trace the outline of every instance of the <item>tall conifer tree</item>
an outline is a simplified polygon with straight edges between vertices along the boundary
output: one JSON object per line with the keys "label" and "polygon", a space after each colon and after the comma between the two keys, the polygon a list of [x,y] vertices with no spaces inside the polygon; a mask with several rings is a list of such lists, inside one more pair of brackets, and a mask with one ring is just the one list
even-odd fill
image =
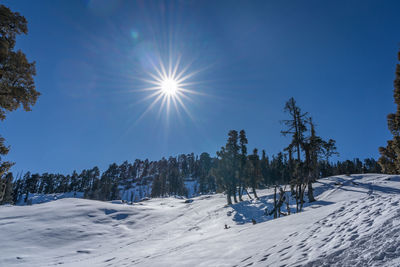
{"label": "tall conifer tree", "polygon": [[[379,150],[381,156],[379,160],[379,164],[380,164],[384,173],[393,174],[400,174],[400,64],[397,64],[395,73],[394,88],[394,101],[396,105],[396,113],[390,113],[387,117],[388,128],[392,135],[394,139],[387,141],[387,147],[380,147]],[[400,50],[398,53],[398,59],[400,62]]]}

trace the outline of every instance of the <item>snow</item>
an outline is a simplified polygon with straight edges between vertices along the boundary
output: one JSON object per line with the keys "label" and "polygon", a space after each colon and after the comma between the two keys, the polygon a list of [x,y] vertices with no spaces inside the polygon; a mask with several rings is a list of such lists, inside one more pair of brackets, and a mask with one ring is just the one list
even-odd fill
{"label": "snow", "polygon": [[[118,201],[104,202],[74,198],[66,198],[33,206],[0,206],[0,238],[3,242],[0,254],[0,266],[216,266],[400,266],[400,176],[370,174],[366,175],[338,176],[322,179],[315,183],[316,202],[306,205],[304,212],[273,220],[264,215],[265,209],[272,207],[272,189],[258,190],[259,200],[249,200],[230,206],[225,206],[226,198],[223,194],[204,195],[192,198],[193,202],[187,203],[182,199],[172,197],[153,199],[128,205]],[[250,219],[255,219],[258,223],[254,226]],[[230,229],[223,229],[226,223]]]}
{"label": "snow", "polygon": [[83,192],[68,192],[64,193],[44,194],[37,194],[29,193],[28,198],[26,204],[24,201],[26,196],[24,195],[21,196],[17,203],[17,205],[26,205],[27,203],[31,204],[39,204],[65,198],[83,198],[84,194]]}
{"label": "snow", "polygon": [[120,190],[120,195],[122,199],[123,200],[129,202],[137,202],[143,199],[151,196],[151,184],[147,185],[137,185],[137,183],[133,183],[130,188]]}

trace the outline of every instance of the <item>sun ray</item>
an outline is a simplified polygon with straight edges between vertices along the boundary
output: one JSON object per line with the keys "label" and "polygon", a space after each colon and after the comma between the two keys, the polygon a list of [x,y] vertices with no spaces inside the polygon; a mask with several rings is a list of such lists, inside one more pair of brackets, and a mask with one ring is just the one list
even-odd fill
{"label": "sun ray", "polygon": [[143,98],[136,101],[136,103],[135,101],[133,105],[136,105],[146,101],[147,100],[152,98],[158,95],[160,93],[158,92],[153,92],[153,93]]}
{"label": "sun ray", "polygon": [[161,116],[161,114],[164,108],[166,101],[166,96],[164,95],[159,109],[158,114],[158,118],[162,117]]}
{"label": "sun ray", "polygon": [[176,74],[178,70],[180,64],[181,56],[179,56],[175,65],[171,76],[174,77],[176,77]]}
{"label": "sun ray", "polygon": [[157,97],[150,105],[142,114],[137,120],[136,123],[137,123],[144,118],[144,117],[153,107],[160,99],[160,98],[164,96],[162,95],[158,95]]}
{"label": "sun ray", "polygon": [[194,102],[190,95],[206,95],[197,89],[200,83],[193,81],[193,77],[200,71],[188,72],[193,62],[182,65],[182,58],[179,54],[174,61],[171,53],[167,58],[167,62],[163,61],[160,54],[157,54],[158,62],[156,62],[149,60],[153,70],[145,73],[147,73],[148,77],[140,79],[143,83],[151,85],[149,87],[140,89],[140,91],[147,91],[151,93],[139,102],[153,99],[139,119],[142,119],[156,104],[159,105],[157,112],[157,116],[159,119],[163,111],[165,112],[167,123],[172,111],[178,116],[180,121],[182,118],[182,114],[185,113],[193,122],[194,119],[185,102],[188,101]]}
{"label": "sun ray", "polygon": [[194,119],[191,114],[189,110],[188,110],[186,106],[180,98],[176,98],[177,100],[181,105],[183,109],[192,121],[194,121]]}
{"label": "sun ray", "polygon": [[181,99],[181,97],[184,98],[189,101],[193,102],[193,99],[192,99],[188,96],[180,92],[178,94],[180,95],[176,98]]}

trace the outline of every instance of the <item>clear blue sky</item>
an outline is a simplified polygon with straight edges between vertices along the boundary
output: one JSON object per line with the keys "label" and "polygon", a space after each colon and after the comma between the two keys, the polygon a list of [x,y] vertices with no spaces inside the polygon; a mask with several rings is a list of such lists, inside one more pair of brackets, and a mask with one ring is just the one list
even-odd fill
{"label": "clear blue sky", "polygon": [[[378,147],[385,144],[389,136],[386,125],[386,115],[394,110],[392,91],[397,52],[400,46],[400,1],[167,1],[46,0],[7,0],[2,3],[25,16],[29,23],[29,34],[18,38],[18,45],[37,66],[36,86],[42,94],[31,112],[18,111],[9,114],[5,122],[1,122],[0,133],[12,147],[7,159],[16,162],[13,171],[52,172],[66,173],[97,165],[103,170],[112,162],[132,161],[137,158],[154,160],[176,154],[209,152],[212,156],[225,142],[229,129],[246,129],[250,148],[266,149],[269,155],[279,153],[290,140],[281,136],[281,120],[286,118],[283,109],[285,103],[292,95],[304,111],[311,113],[318,126],[317,130],[320,137],[336,139],[341,159],[353,158],[378,157]],[[139,118],[150,104],[151,100],[141,101],[149,92],[137,91],[147,86],[141,79],[152,68],[147,59],[157,54],[166,59],[169,53],[174,57],[181,55],[183,65],[190,64],[188,72],[200,71],[191,77],[192,90],[202,93],[183,100],[192,117],[188,116],[182,109],[172,110],[168,116],[163,109],[160,114],[158,104],[139,121]]]}

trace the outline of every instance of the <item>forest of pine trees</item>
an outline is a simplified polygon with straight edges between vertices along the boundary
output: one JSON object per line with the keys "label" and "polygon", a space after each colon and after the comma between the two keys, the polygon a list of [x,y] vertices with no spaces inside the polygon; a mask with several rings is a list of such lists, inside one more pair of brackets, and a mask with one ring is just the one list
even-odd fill
{"label": "forest of pine trees", "polygon": [[291,187],[289,191],[296,201],[296,212],[301,211],[304,204],[306,192],[308,201],[314,201],[312,183],[320,178],[335,175],[357,173],[377,173],[382,172],[380,166],[373,158],[362,161],[358,159],[334,162],[330,161],[331,156],[337,154],[335,141],[330,138],[327,142],[317,135],[315,125],[308,113],[303,113],[292,97],[285,106],[285,111],[288,115],[288,120],[283,121],[284,128],[282,134],[291,137],[289,145],[281,152],[269,158],[264,150],[260,151],[255,147],[249,154],[247,146],[248,142],[245,130],[238,131],[234,130],[229,131],[226,144],[216,153],[216,157],[212,157],[207,153],[202,153],[199,157],[192,154],[182,154],[175,157],[163,158],[158,161],[141,160],[137,159],[132,164],[126,161],[119,165],[115,163],[109,165],[108,169],[101,173],[98,167],[83,170],[79,173],[73,171],[71,175],[46,173],[40,174],[28,172],[14,179],[12,173],[7,174],[0,189],[1,195],[0,203],[28,203],[29,194],[47,194],[71,192],[81,192],[85,198],[105,201],[121,199],[121,192],[134,188],[143,187],[148,189],[134,197],[128,197],[128,201],[138,201],[147,197],[188,196],[187,182],[195,185],[195,194],[205,194],[217,192],[226,193],[227,205],[249,199],[258,198],[257,189],[269,187],[274,187],[275,193],[275,204],[274,217],[279,216],[287,190],[279,187],[286,184]]}
{"label": "forest of pine trees", "polygon": [[[100,200],[115,200],[121,198],[120,194],[121,190],[127,189],[140,185],[146,185],[150,187],[150,195],[143,195],[143,197],[161,197],[175,195],[186,196],[187,192],[184,182],[191,181],[197,182],[196,194],[205,194],[219,192],[229,193],[227,189],[234,190],[229,179],[224,180],[225,176],[218,176],[221,171],[233,172],[227,169],[221,170],[222,164],[227,164],[218,158],[210,157],[209,153],[202,153],[199,158],[192,153],[187,155],[183,154],[176,157],[172,157],[168,160],[164,159],[158,161],[136,160],[132,163],[124,162],[120,165],[113,163],[101,174],[98,167],[82,170],[79,174],[75,171],[71,174],[33,173],[28,172],[13,179],[13,173],[7,173],[5,186],[1,188],[4,196],[0,204],[12,204],[18,201],[26,202],[29,194],[47,194],[71,192],[84,192],[84,198]],[[258,154],[258,150],[254,149],[253,153],[247,156],[243,164],[240,164],[232,178],[236,178],[236,186],[237,202],[244,199],[244,197],[250,198],[257,197],[256,189],[290,183],[290,165],[288,155],[283,152],[269,158],[263,150],[261,158]],[[319,169],[318,178],[334,175],[357,173],[378,173],[382,170],[373,158],[362,161],[358,159],[334,162],[322,160],[318,163]],[[234,197],[231,192],[230,197]]]}

